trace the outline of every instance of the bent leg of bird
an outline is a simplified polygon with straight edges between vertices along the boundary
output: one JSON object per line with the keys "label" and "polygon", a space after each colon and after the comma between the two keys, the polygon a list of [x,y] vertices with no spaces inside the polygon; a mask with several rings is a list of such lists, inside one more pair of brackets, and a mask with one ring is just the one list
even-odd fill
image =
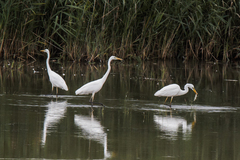
{"label": "bent leg of bird", "polygon": [[168,98],[169,97],[167,97],[164,102],[164,104],[165,104]]}

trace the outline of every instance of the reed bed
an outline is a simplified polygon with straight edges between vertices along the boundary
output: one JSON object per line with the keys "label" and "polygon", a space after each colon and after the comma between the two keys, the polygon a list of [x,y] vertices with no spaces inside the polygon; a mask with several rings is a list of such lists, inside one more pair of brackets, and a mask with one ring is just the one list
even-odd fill
{"label": "reed bed", "polygon": [[60,60],[88,61],[90,62],[107,59],[111,54],[127,59],[145,60],[158,59],[182,58],[186,60],[190,59],[205,60],[219,60],[226,61],[239,58],[240,42],[239,43],[240,31],[240,2],[235,0],[211,0],[207,1],[201,0],[144,0],[140,1],[132,0],[125,1],[113,0],[104,0],[100,1],[96,0],[85,0],[81,1],[71,0],[52,1],[48,0],[44,1],[37,0],[33,2],[27,1],[8,0],[0,2],[0,57],[6,59],[13,58],[22,60],[40,58],[39,49],[49,48],[52,52],[52,56],[59,57]]}

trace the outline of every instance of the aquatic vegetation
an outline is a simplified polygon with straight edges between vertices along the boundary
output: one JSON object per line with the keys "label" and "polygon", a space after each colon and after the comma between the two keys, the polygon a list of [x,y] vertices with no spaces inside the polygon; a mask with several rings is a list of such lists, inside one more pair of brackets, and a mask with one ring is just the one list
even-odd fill
{"label": "aquatic vegetation", "polygon": [[240,12],[240,5],[238,1],[218,1],[184,0],[176,1],[172,0],[138,1],[133,0],[127,1],[95,1],[79,1],[71,0],[53,1],[47,0],[43,2],[39,0],[35,1],[21,1],[11,0],[7,1],[1,1],[0,26],[0,57],[6,59],[10,58],[27,59],[31,59],[38,58],[39,49],[48,48],[61,60],[94,61],[107,59],[111,54],[127,59],[132,59],[141,60],[175,58],[210,60],[220,60],[227,61],[231,59],[239,58],[239,33],[240,17],[238,13]]}

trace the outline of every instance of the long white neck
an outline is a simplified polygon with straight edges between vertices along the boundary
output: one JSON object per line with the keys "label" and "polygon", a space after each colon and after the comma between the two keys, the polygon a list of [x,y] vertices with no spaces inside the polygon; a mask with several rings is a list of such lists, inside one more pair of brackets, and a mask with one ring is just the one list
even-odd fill
{"label": "long white neck", "polygon": [[47,71],[51,71],[50,64],[49,66],[50,54],[48,50],[47,54],[47,58],[46,61]]}
{"label": "long white neck", "polygon": [[111,69],[111,64],[110,66],[112,59],[109,59],[108,64],[108,69],[104,75],[101,79],[102,79],[103,83],[105,82],[109,74]]}
{"label": "long white neck", "polygon": [[180,90],[178,94],[178,96],[183,95],[187,93],[188,93],[189,90],[188,85],[185,85],[184,88],[184,90]]}

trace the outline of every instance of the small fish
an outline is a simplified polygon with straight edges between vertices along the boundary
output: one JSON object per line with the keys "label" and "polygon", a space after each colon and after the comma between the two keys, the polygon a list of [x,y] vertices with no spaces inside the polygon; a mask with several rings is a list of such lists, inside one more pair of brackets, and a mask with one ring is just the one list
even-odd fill
{"label": "small fish", "polygon": [[194,101],[197,99],[197,95],[199,94],[195,94]]}

